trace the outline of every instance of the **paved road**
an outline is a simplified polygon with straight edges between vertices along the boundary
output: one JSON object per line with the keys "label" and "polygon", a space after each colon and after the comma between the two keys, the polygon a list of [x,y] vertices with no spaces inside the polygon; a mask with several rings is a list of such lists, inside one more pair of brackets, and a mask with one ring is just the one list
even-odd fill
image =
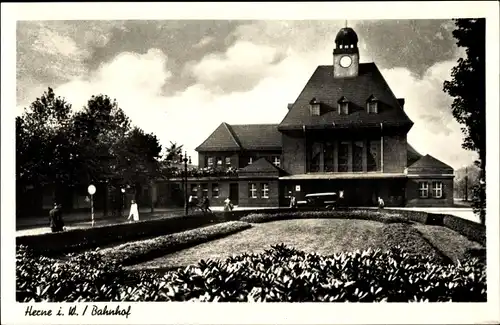
{"label": "paved road", "polygon": [[[47,233],[51,231],[49,227],[45,226],[48,222],[48,217],[40,217],[38,218],[31,218],[31,220],[22,220],[18,221],[16,236],[30,235]],[[399,209],[411,210],[454,215],[458,217],[476,222],[480,222],[478,217],[473,212],[471,208],[396,208]],[[91,227],[91,223],[88,214],[75,214],[65,216],[66,229],[74,229]],[[140,213],[141,220],[147,220],[184,215],[184,209],[164,209],[162,210],[156,210],[152,215],[148,210],[142,211]],[[95,225],[101,225],[123,223],[127,222],[126,217],[118,218],[113,218],[109,217],[104,219],[101,214],[96,217]],[[212,211],[222,211],[223,207],[212,207]],[[235,209],[242,210],[251,208],[237,208]]]}

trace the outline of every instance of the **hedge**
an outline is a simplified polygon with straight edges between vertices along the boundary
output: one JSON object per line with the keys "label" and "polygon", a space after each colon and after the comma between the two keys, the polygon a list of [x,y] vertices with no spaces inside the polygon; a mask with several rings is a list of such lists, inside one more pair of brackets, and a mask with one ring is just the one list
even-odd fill
{"label": "hedge", "polygon": [[128,273],[115,263],[103,260],[101,255],[94,252],[80,255],[63,264],[49,258],[37,256],[21,248],[17,254],[17,300],[23,302],[36,301],[58,302],[131,301],[157,301],[250,302],[408,302],[420,301],[439,302],[451,301],[458,302],[486,302],[486,267],[475,259],[464,260],[458,265],[445,265],[430,262],[426,257],[412,255],[397,247],[385,252],[369,250],[362,252],[351,252],[329,256],[305,253],[282,245],[278,245],[260,254],[243,254],[231,257],[224,261],[214,260],[201,261],[195,265],[162,274],[151,272]]}
{"label": "hedge", "polygon": [[49,256],[53,256],[73,252],[81,251],[118,243],[148,238],[169,234],[234,219],[234,215],[218,213],[220,214],[194,215],[170,217],[136,222],[97,226],[83,229],[75,229],[57,233],[48,233],[36,235],[21,236],[16,239],[17,245],[22,245],[30,247],[37,252]]}
{"label": "hedge", "polygon": [[282,220],[302,218],[305,219],[321,218],[344,219],[356,219],[376,221],[387,223],[410,223],[409,219],[397,214],[388,214],[384,212],[380,212],[375,210],[340,210],[336,211],[315,211],[309,212],[299,211],[295,212],[291,211],[290,212],[272,213],[268,214],[264,213],[253,213],[243,217],[239,220],[254,223],[259,223]]}
{"label": "hedge", "polygon": [[119,263],[125,266],[140,263],[146,261],[190,247],[213,240],[221,238],[252,227],[249,223],[238,221],[232,221],[204,227],[145,240],[127,243],[116,247],[105,249],[99,251],[105,259],[109,259]]}
{"label": "hedge", "polygon": [[444,215],[443,222],[444,226],[461,234],[466,237],[470,240],[475,241],[481,244],[486,247],[486,229],[485,225],[474,222],[451,215]]}

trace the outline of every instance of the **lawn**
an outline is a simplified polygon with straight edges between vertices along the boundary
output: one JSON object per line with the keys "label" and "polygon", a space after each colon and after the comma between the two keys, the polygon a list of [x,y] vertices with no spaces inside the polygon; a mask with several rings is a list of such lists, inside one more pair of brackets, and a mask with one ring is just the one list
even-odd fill
{"label": "lawn", "polygon": [[[223,259],[235,254],[250,252],[259,253],[273,245],[282,243],[307,252],[315,252],[328,255],[341,252],[379,248],[385,250],[398,245],[405,248],[410,252],[422,254],[441,259],[442,255],[410,224],[386,224],[373,221],[346,219],[296,219],[258,224],[254,224],[252,228],[238,233],[225,238],[209,242],[143,263],[131,266],[130,269],[152,269],[165,270],[197,263],[200,259]],[[460,241],[460,245],[473,245],[469,242]]]}

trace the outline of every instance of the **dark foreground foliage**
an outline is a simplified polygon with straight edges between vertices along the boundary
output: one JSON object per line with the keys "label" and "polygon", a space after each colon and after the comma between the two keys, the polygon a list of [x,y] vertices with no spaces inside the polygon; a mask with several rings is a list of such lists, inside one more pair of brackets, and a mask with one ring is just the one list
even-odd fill
{"label": "dark foreground foliage", "polygon": [[72,257],[67,263],[58,263],[54,260],[33,255],[21,247],[17,254],[17,300],[22,301],[201,301],[252,302],[256,301],[279,302],[397,302],[428,301],[432,302],[449,301],[475,302],[486,301],[486,279],[485,266],[474,259],[467,260],[458,265],[447,265],[429,262],[425,257],[409,254],[398,247],[385,252],[377,251],[354,252],[330,256],[305,253],[279,244],[260,254],[243,254],[231,257],[224,261],[201,261],[196,265],[162,274],[150,272],[127,273],[118,264],[103,261],[100,255],[94,252]]}

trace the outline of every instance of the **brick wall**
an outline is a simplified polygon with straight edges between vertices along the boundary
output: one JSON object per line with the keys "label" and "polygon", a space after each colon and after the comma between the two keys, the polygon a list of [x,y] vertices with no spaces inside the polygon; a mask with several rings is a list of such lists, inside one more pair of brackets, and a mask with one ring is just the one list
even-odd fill
{"label": "brick wall", "polygon": [[[213,157],[214,165],[215,168],[216,166],[216,158],[218,157],[222,158],[222,167],[226,168],[227,167],[238,167],[240,162],[239,159],[239,153],[237,152],[199,152],[198,155],[198,166],[201,168],[207,167],[207,158],[209,157]],[[226,166],[226,157],[230,157],[230,166]]]}
{"label": "brick wall", "polygon": [[283,134],[282,137],[283,148],[282,159],[282,168],[286,171],[291,174],[302,174],[306,172],[305,168],[306,166],[306,156],[305,139],[299,136],[295,137],[285,134]]}
{"label": "brick wall", "polygon": [[386,173],[403,173],[405,168],[407,165],[407,139],[406,135],[393,135],[389,136],[384,136],[384,152],[383,171]]}
{"label": "brick wall", "polygon": [[[279,191],[278,180],[266,179],[255,179],[251,180],[240,180],[239,185],[239,207],[279,207],[279,199],[280,193]],[[255,183],[257,187],[257,198],[253,198],[249,197],[249,189],[250,183]],[[262,198],[261,187],[263,183],[269,184],[269,198]]]}
{"label": "brick wall", "polygon": [[274,159],[272,158],[277,156],[280,158],[280,162],[282,162],[283,161],[282,154],[281,150],[249,150],[242,153],[239,158],[239,168],[243,168],[247,166],[249,162],[250,156],[255,163],[258,159],[262,158],[266,158],[269,162],[273,163]]}
{"label": "brick wall", "polygon": [[[453,206],[453,178],[412,178],[408,179],[406,193],[407,203],[406,201],[406,206],[413,207],[425,206],[426,207],[449,207]],[[432,181],[439,181],[443,183],[443,198],[432,198]],[[419,198],[419,182],[428,182],[429,186],[429,198]]]}

